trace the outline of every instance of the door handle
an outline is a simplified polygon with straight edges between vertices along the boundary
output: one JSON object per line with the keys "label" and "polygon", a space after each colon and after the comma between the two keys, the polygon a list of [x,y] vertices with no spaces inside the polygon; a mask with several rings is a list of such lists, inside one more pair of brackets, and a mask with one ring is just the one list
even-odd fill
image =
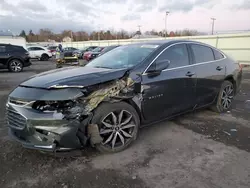
{"label": "door handle", "polygon": [[186,76],[191,77],[196,74],[192,72],[188,72],[187,71]]}
{"label": "door handle", "polygon": [[216,70],[220,71],[224,68],[223,67],[219,66],[217,66]]}

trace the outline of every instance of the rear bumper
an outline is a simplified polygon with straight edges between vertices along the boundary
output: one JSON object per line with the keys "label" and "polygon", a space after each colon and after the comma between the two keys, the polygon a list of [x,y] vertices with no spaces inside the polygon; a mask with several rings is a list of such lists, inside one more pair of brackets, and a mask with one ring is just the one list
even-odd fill
{"label": "rear bumper", "polygon": [[236,80],[235,78],[236,82],[236,93],[235,94],[239,93],[240,89],[241,91],[242,79],[242,73],[243,75],[242,70],[240,70],[236,76]]}
{"label": "rear bumper", "polygon": [[27,67],[33,64],[31,62],[29,57],[28,59],[27,57],[27,59],[25,59],[23,63],[24,63],[23,66],[26,67]]}

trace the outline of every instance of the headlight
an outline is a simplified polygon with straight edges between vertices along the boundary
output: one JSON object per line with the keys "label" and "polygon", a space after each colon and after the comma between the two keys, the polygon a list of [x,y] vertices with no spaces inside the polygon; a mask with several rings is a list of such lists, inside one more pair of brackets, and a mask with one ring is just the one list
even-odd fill
{"label": "headlight", "polygon": [[68,109],[74,107],[75,103],[75,102],[71,100],[66,100],[68,101],[38,101],[34,102],[33,106],[32,107],[32,108],[43,112],[48,111],[60,111],[60,112],[66,109]]}

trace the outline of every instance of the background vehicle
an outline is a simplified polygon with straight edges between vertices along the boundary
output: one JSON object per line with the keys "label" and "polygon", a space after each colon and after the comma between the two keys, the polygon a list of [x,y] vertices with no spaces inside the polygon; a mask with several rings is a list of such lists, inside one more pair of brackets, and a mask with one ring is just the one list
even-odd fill
{"label": "background vehicle", "polygon": [[94,50],[96,47],[99,47],[97,46],[88,46],[90,47],[86,47],[82,49],[77,50],[73,52],[73,55],[78,57],[79,59],[83,59],[83,54],[86,52]]}
{"label": "background vehicle", "polygon": [[0,44],[0,68],[9,69],[9,71],[14,72],[21,72],[23,69],[23,67],[27,67],[31,65],[30,58],[28,51],[26,50],[21,46],[12,45],[8,44]]}
{"label": "background vehicle", "polygon": [[73,56],[73,52],[77,50],[79,50],[79,49],[72,47],[67,47],[63,48],[64,57],[72,57]]}
{"label": "background vehicle", "polygon": [[[9,96],[7,105],[8,119],[10,130],[10,135],[17,140],[25,147],[43,150],[54,151],[67,148],[74,149],[84,147],[86,143],[90,143],[102,152],[118,152],[128,147],[137,137],[140,126],[169,118],[204,107],[212,107],[217,113],[226,112],[230,107],[234,97],[240,89],[242,74],[242,70],[238,63],[214,47],[198,42],[172,39],[174,40],[155,41],[126,45],[114,49],[89,62],[86,66],[78,68],[70,68],[46,72],[33,77],[20,84]],[[21,120],[15,122],[15,117]],[[30,124],[27,130],[27,120]]]}
{"label": "background vehicle", "polygon": [[121,45],[111,45],[113,46],[108,46],[104,48],[98,56],[103,55],[103,54],[108,52],[120,46]]}
{"label": "background vehicle", "polygon": [[56,54],[56,50],[57,46],[50,46],[46,48],[51,52],[51,53],[54,57]]}
{"label": "background vehicle", "polygon": [[52,57],[52,52],[51,54],[50,50],[45,47],[39,46],[31,46],[27,48],[29,52],[31,58],[34,59],[38,59],[42,61],[45,61],[50,60],[48,59]]}
{"label": "background vehicle", "polygon": [[88,52],[86,52],[84,53],[83,58],[84,60],[89,61],[97,57],[102,51],[105,47],[98,47],[93,50]]}

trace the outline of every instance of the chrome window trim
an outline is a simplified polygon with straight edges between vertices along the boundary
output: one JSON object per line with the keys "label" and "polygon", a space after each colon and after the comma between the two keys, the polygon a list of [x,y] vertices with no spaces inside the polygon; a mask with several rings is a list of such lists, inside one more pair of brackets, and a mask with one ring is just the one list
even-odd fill
{"label": "chrome window trim", "polygon": [[162,70],[165,71],[166,71],[178,69],[199,65],[221,61],[227,58],[225,54],[214,47],[209,45],[203,44],[201,44],[197,42],[177,42],[179,43],[175,43],[168,46],[161,51],[151,62],[143,72],[142,76],[143,75],[147,75],[147,73],[146,73],[149,68],[156,60],[159,56],[169,48],[175,45],[182,44],[193,44],[200,45],[211,48],[212,49],[217,51],[223,55],[223,58],[218,60],[203,62],[198,63],[194,64],[190,64],[185,66],[183,66],[167,69]]}

